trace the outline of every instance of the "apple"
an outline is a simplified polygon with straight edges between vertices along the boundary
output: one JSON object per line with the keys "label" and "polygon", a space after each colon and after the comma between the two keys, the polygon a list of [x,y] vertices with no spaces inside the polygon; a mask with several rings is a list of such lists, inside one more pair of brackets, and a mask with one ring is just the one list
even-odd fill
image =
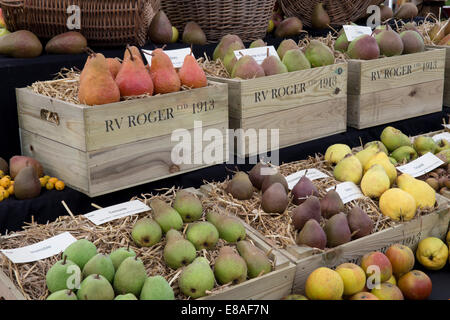
{"label": "apple", "polygon": [[445,243],[441,239],[434,237],[429,237],[420,241],[417,248],[416,255],[417,260],[426,268],[432,270],[440,270],[446,265],[449,251]]}
{"label": "apple", "polygon": [[10,175],[12,179],[14,179],[21,169],[25,168],[28,164],[34,167],[39,177],[45,176],[44,175],[43,168],[39,161],[33,158],[25,156],[13,156],[9,161]]}
{"label": "apple", "polygon": [[172,26],[172,36],[171,43],[176,43],[178,41],[179,35],[178,29],[176,27]]}
{"label": "apple", "polygon": [[5,35],[11,33],[5,28],[0,28],[0,37],[4,36]]}
{"label": "apple", "polygon": [[380,285],[379,288],[375,288],[370,292],[381,300],[404,300],[404,297],[401,290],[395,285],[385,282]]}
{"label": "apple", "polygon": [[390,283],[394,285],[397,285],[397,283],[396,279],[394,275],[392,275],[390,279],[385,282]]}
{"label": "apple", "polygon": [[352,296],[351,296],[349,300],[379,300],[377,296],[373,295],[372,293],[366,292],[359,292]]}
{"label": "apple", "polygon": [[394,244],[388,248],[385,255],[386,255],[391,263],[392,267],[393,274],[398,277],[412,270],[415,263],[415,259],[413,251],[408,247],[404,245],[400,244]]}
{"label": "apple", "polygon": [[432,282],[430,278],[423,272],[418,270],[413,270],[400,277],[398,282],[398,286],[406,299],[415,300],[423,300],[427,299],[430,295],[432,290]]}
{"label": "apple", "polygon": [[365,286],[366,282],[366,277],[365,273],[363,269],[357,265],[352,263],[345,263],[340,265],[336,268],[336,272],[340,275],[343,281],[344,285],[344,295],[348,296],[353,295],[363,290]]}
{"label": "apple", "polygon": [[374,266],[378,266],[380,271],[380,276],[379,283],[386,282],[391,278],[392,274],[392,266],[390,261],[387,256],[380,252],[374,252],[376,251],[365,254],[362,258],[361,263],[362,270],[363,269],[368,277],[371,276],[374,271],[368,267]]}
{"label": "apple", "polygon": [[287,296],[286,296],[281,299],[282,300],[308,300],[305,296],[298,294],[292,294]]}
{"label": "apple", "polygon": [[275,25],[273,20],[271,18],[268,23],[267,33],[271,33],[274,29]]}
{"label": "apple", "polygon": [[335,271],[329,268],[324,267],[320,267],[312,272],[308,277],[306,281],[305,290],[307,298],[313,300],[341,300],[344,290],[344,284],[342,279],[340,275]]}

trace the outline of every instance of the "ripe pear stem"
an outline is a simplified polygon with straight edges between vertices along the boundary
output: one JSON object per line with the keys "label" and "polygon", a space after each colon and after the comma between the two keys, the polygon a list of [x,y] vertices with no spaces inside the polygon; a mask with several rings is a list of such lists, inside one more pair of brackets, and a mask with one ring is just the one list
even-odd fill
{"label": "ripe pear stem", "polygon": [[68,255],[64,256],[63,263],[61,264],[65,265],[66,264],[67,256]]}
{"label": "ripe pear stem", "polygon": [[134,61],[134,58],[132,53],[130,49],[130,46],[127,44],[126,48],[128,51],[129,52],[131,61]]}
{"label": "ripe pear stem", "polygon": [[269,48],[267,48],[267,57],[269,57]]}

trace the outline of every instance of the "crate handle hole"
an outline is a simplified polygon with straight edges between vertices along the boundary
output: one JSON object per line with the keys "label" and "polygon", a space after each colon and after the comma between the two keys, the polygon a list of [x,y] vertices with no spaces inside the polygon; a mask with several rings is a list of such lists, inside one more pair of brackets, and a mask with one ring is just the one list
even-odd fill
{"label": "crate handle hole", "polygon": [[410,92],[409,96],[413,97],[418,93],[416,92],[418,91],[414,90]]}
{"label": "crate handle hole", "polygon": [[58,125],[60,124],[59,116],[58,113],[49,111],[50,110],[42,109],[41,108],[40,115],[41,119],[48,122]]}
{"label": "crate handle hole", "polygon": [[34,151],[34,147],[31,145],[30,144],[29,148],[32,153]]}

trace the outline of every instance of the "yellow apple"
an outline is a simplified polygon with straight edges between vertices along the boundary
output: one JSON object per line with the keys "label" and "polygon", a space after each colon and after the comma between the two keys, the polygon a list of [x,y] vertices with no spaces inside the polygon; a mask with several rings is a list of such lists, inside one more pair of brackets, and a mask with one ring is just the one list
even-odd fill
{"label": "yellow apple", "polygon": [[397,285],[397,282],[394,275],[392,275],[391,278],[386,281],[386,282],[390,283],[394,285]]}
{"label": "yellow apple", "polygon": [[329,268],[324,267],[320,267],[312,272],[307,278],[305,287],[306,295],[308,299],[315,300],[341,300],[344,290],[344,284],[342,279],[340,275],[335,271]]}
{"label": "yellow apple", "polygon": [[269,33],[273,31],[275,26],[274,21],[271,19],[270,19],[268,24],[267,33]]}
{"label": "yellow apple", "polygon": [[426,268],[432,270],[440,270],[446,265],[449,251],[445,243],[441,239],[434,237],[429,237],[420,241],[416,252],[416,257],[419,262]]}
{"label": "yellow apple", "polygon": [[177,29],[177,27],[176,29],[173,25],[172,28],[172,36],[171,43],[173,43],[177,42],[179,37],[179,33]]}
{"label": "yellow apple", "polygon": [[4,36],[5,35],[11,33],[5,28],[0,28],[0,37]]}
{"label": "yellow apple", "polygon": [[348,296],[353,295],[363,290],[365,286],[366,282],[366,277],[365,273],[363,269],[357,265],[352,263],[345,263],[340,265],[336,268],[336,272],[340,275],[343,281],[344,285],[344,295]]}

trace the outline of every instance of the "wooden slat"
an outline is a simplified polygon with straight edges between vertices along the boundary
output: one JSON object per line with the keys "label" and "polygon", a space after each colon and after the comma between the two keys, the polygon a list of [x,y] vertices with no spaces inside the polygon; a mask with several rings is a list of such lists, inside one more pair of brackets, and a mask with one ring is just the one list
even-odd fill
{"label": "wooden slat", "polygon": [[441,111],[442,109],[442,96],[444,85],[443,80],[438,80],[387,90],[361,95],[348,95],[348,122],[349,126],[361,129],[374,126],[410,118]]}
{"label": "wooden slat", "polygon": [[9,300],[26,300],[22,293],[17,289],[12,281],[4,274],[3,270],[0,270],[0,299]]}
{"label": "wooden slat", "polygon": [[444,94],[443,104],[446,106],[450,106],[450,46],[429,46],[426,48],[432,49],[437,48],[446,50],[445,75]]}

